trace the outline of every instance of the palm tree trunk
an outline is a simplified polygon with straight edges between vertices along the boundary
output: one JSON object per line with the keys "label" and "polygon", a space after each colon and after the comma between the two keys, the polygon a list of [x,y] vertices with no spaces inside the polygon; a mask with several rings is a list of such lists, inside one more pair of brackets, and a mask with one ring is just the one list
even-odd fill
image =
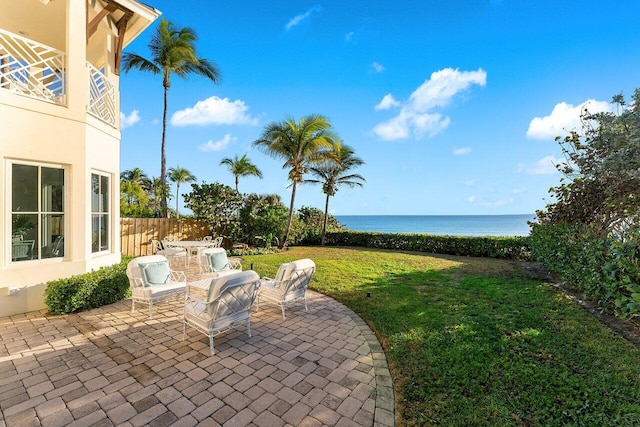
{"label": "palm tree trunk", "polygon": [[325,244],[325,238],[327,225],[328,215],[329,198],[329,194],[327,194],[326,197],[325,209],[323,227],[321,239],[321,245],[324,246]]}
{"label": "palm tree trunk", "polygon": [[161,203],[161,215],[166,218],[168,213],[167,211],[166,186],[166,157],[165,153],[166,139],[166,126],[168,103],[168,88],[165,84],[164,89],[164,105],[163,118],[162,131],[161,154],[161,170],[160,177],[162,186]]}
{"label": "palm tree trunk", "polygon": [[236,191],[238,191],[239,177],[237,174],[235,177],[235,183]]}
{"label": "palm tree trunk", "polygon": [[293,181],[292,188],[292,192],[290,206],[289,214],[285,230],[284,236],[281,243],[279,248],[282,249],[286,246],[292,220],[296,191],[296,181]]}
{"label": "palm tree trunk", "polygon": [[179,192],[179,184],[177,181],[176,184],[177,188],[176,193],[176,217],[179,218],[178,204]]}

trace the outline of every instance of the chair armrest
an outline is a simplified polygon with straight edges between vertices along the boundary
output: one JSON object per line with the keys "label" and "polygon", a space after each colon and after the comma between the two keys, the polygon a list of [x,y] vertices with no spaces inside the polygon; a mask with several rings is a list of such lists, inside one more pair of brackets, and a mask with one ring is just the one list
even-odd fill
{"label": "chair armrest", "polygon": [[275,289],[278,289],[285,288],[289,281],[289,279],[281,281],[276,280],[268,277],[262,277],[260,280],[260,285]]}
{"label": "chair armrest", "polygon": [[142,279],[140,278],[130,278],[130,284],[131,288],[135,288],[144,287],[144,283]]}
{"label": "chair armrest", "polygon": [[182,271],[178,271],[170,270],[170,275],[171,281],[176,282],[186,282],[186,276],[184,272]]}

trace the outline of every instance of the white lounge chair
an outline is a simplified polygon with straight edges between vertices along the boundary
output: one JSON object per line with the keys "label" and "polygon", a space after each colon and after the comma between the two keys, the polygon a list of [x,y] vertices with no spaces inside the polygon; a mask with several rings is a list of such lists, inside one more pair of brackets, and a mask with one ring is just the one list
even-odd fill
{"label": "white lounge chair", "polygon": [[126,271],[130,284],[132,296],[132,314],[135,309],[135,302],[149,304],[149,317],[152,318],[153,310],[153,304],[156,302],[178,298],[184,298],[186,287],[186,277],[183,272],[170,270],[169,261],[164,255],[150,255],[135,258],[128,263]]}
{"label": "white lounge chair", "polygon": [[251,337],[250,323],[251,319],[251,308],[255,300],[260,284],[260,279],[257,273],[251,270],[246,270],[214,277],[210,281],[204,297],[200,296],[203,290],[200,285],[196,290],[188,286],[184,313],[183,340],[186,336],[186,329],[188,325],[209,336],[211,353],[215,355],[214,344],[214,336],[247,323],[247,334]]}
{"label": "white lounge chair", "polygon": [[234,258],[228,258],[226,254],[226,250],[222,248],[201,248],[198,252],[197,258],[201,274],[216,273],[227,271],[242,270],[241,260]]}
{"label": "white lounge chair", "polygon": [[279,269],[274,279],[266,277],[262,278],[260,290],[258,297],[258,307],[261,300],[277,305],[281,307],[283,319],[286,319],[285,312],[285,307],[292,304],[301,299],[304,300],[305,310],[308,311],[306,296],[306,290],[315,271],[316,267],[314,262],[309,259],[302,259],[293,262],[282,264]]}

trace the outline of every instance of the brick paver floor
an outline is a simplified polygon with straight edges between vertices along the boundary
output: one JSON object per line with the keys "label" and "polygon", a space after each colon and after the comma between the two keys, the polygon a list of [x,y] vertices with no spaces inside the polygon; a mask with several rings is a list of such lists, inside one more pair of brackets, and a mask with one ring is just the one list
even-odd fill
{"label": "brick paver floor", "polygon": [[77,314],[53,316],[40,311],[0,319],[0,426],[147,426],[323,426],[394,426],[394,403],[393,386],[383,351],[374,334],[355,313],[329,297],[308,291],[308,313],[302,304],[287,309],[287,319],[283,321],[279,307],[262,304],[252,316],[252,338],[248,337],[244,328],[215,337],[216,355],[211,357],[207,336],[189,327],[183,341],[182,307],[178,301],[154,305],[154,318],[149,320],[147,307],[141,306],[132,314],[129,300]]}

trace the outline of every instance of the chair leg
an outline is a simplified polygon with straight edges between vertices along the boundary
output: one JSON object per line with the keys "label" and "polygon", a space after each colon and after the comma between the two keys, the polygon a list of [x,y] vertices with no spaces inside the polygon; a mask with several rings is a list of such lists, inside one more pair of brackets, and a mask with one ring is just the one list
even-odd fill
{"label": "chair leg", "polygon": [[304,299],[305,311],[309,312],[307,311],[309,311],[308,308],[307,303],[306,294],[304,295]]}
{"label": "chair leg", "polygon": [[132,296],[132,308],[131,313],[133,314],[135,310],[135,300]]}
{"label": "chair leg", "polygon": [[185,322],[183,318],[183,335],[182,340],[183,342],[186,338],[186,320]]}
{"label": "chair leg", "polygon": [[214,338],[213,333],[210,329],[209,333],[210,343],[211,354],[214,355],[215,355],[214,344]]}
{"label": "chair leg", "polygon": [[251,324],[250,316],[247,323],[248,335],[250,337],[252,337],[251,331],[251,327],[250,322]]}
{"label": "chair leg", "polygon": [[282,313],[283,319],[284,320],[286,320],[285,311],[285,307],[283,303],[281,306]]}

